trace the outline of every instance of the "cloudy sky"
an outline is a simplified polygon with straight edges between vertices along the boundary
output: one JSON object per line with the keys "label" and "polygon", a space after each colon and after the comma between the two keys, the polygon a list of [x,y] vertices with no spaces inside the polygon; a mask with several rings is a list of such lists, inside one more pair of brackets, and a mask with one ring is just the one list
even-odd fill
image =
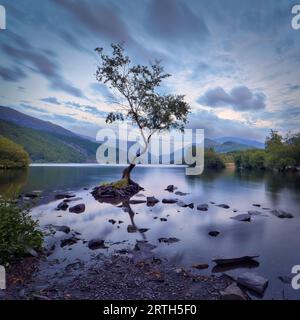
{"label": "cloudy sky", "polygon": [[195,128],[204,128],[207,137],[232,136],[263,140],[271,127],[282,132],[300,132],[300,30],[293,30],[291,26],[291,8],[299,1],[277,0],[218,0],[67,0],[0,0],[0,4],[6,6],[7,20],[7,30],[0,31],[0,105],[8,106],[41,119],[54,122],[78,133],[95,137],[97,130],[103,126],[106,113],[115,107],[108,101],[109,90],[95,81],[97,58],[93,49],[100,46],[108,50],[111,42],[123,42],[134,62],[146,64],[156,58],[161,59],[166,71],[172,74],[161,90],[166,93],[184,94],[192,107],[189,126]]}

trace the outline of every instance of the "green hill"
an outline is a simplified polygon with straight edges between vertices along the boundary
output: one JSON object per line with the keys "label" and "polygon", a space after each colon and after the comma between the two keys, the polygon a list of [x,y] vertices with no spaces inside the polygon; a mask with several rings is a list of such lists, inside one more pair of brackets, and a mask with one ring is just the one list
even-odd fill
{"label": "green hill", "polygon": [[19,145],[8,139],[3,136],[0,135],[0,168],[5,168],[3,169],[12,168],[22,168],[28,166],[29,161],[29,157],[26,151]]}
{"label": "green hill", "polygon": [[79,137],[75,135],[65,135],[23,127],[11,122],[0,120],[0,134],[20,145],[23,146],[28,153],[32,162],[36,162],[40,163],[51,162],[65,163],[70,162],[76,163],[85,162],[95,162],[95,156],[98,144]]}

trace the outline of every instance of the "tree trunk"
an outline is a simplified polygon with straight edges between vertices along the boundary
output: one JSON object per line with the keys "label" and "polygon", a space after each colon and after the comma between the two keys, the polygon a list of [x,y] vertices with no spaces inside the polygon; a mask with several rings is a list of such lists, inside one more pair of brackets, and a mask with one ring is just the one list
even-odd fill
{"label": "tree trunk", "polygon": [[131,163],[128,167],[124,169],[122,179],[127,179],[129,184],[131,184],[132,183],[131,176],[130,177],[131,172],[134,168],[136,165],[137,164],[133,164]]}

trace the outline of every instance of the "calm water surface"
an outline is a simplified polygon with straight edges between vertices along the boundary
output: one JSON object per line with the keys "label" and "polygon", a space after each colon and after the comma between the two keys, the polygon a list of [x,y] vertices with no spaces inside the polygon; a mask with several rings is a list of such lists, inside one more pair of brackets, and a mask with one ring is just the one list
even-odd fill
{"label": "calm water surface", "polygon": [[[291,267],[300,263],[300,176],[293,174],[278,174],[259,172],[254,173],[238,172],[231,167],[219,172],[206,172],[198,177],[186,176],[184,168],[135,168],[133,179],[146,189],[142,193],[146,196],[154,196],[161,200],[165,197],[176,197],[186,202],[194,202],[195,206],[202,203],[209,203],[209,210],[204,212],[188,208],[181,208],[174,204],[158,204],[151,208],[144,204],[132,205],[134,216],[130,215],[119,207],[96,202],[90,194],[91,188],[101,183],[120,179],[122,167],[104,167],[86,166],[84,167],[31,167],[26,171],[12,171],[0,172],[0,195],[37,190],[42,190],[44,195],[51,194],[47,198],[48,202],[33,209],[32,214],[39,219],[41,225],[53,224],[66,225],[81,233],[83,238],[87,240],[98,237],[106,240],[110,247],[109,252],[122,248],[132,247],[137,239],[145,239],[158,246],[155,250],[158,255],[180,266],[189,267],[195,263],[209,263],[209,269],[199,272],[203,274],[220,274],[225,271],[234,276],[249,270],[268,278],[270,282],[264,297],[279,299],[285,297],[291,299],[300,299],[300,291],[293,290],[289,284],[283,284],[277,276],[291,276]],[[71,190],[83,199],[73,203],[85,203],[86,211],[80,215],[54,210],[59,201],[54,201],[53,192]],[[260,255],[256,263],[227,270],[216,268],[211,259],[216,256],[231,256],[248,255],[255,253]],[[71,248],[57,248],[52,258],[64,258],[69,261],[76,259],[88,259],[94,252],[90,251],[85,244],[79,242]],[[264,215],[254,216],[250,223],[236,221],[229,218],[233,215],[259,209]],[[280,219],[272,215],[269,211],[253,207],[254,202],[265,208],[286,210],[294,215],[294,219]],[[185,197],[176,196],[164,190],[168,184],[175,184],[180,191],[190,193]],[[139,228],[150,228],[146,233],[127,233],[127,226],[134,223]],[[176,237],[181,241],[170,245],[157,242],[159,237]],[[223,209],[210,204],[209,202],[229,204],[230,209]],[[219,237],[210,237],[207,232],[214,230],[221,231]],[[108,219],[121,220],[125,223],[112,225]],[[167,218],[166,222],[159,221],[161,217]],[[234,214],[233,209],[239,210]],[[87,192],[84,187],[90,188]]]}

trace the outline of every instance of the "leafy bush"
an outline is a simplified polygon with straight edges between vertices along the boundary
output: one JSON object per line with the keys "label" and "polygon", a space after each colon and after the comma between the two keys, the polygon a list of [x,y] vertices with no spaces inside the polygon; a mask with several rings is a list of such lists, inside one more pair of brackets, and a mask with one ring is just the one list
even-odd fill
{"label": "leafy bush", "polygon": [[29,162],[29,157],[27,153],[21,146],[6,138],[0,135],[0,168],[20,168],[27,167]]}
{"label": "leafy bush", "polygon": [[206,149],[204,153],[204,164],[205,168],[220,169],[224,168],[225,166],[225,164],[221,157],[215,152],[213,148],[209,148],[211,149]]}
{"label": "leafy bush", "polygon": [[8,201],[0,198],[0,264],[4,265],[17,260],[25,256],[30,248],[39,250],[42,246],[43,236],[42,232],[38,228],[38,222],[33,220],[29,214],[29,208],[21,208],[12,201]]}

